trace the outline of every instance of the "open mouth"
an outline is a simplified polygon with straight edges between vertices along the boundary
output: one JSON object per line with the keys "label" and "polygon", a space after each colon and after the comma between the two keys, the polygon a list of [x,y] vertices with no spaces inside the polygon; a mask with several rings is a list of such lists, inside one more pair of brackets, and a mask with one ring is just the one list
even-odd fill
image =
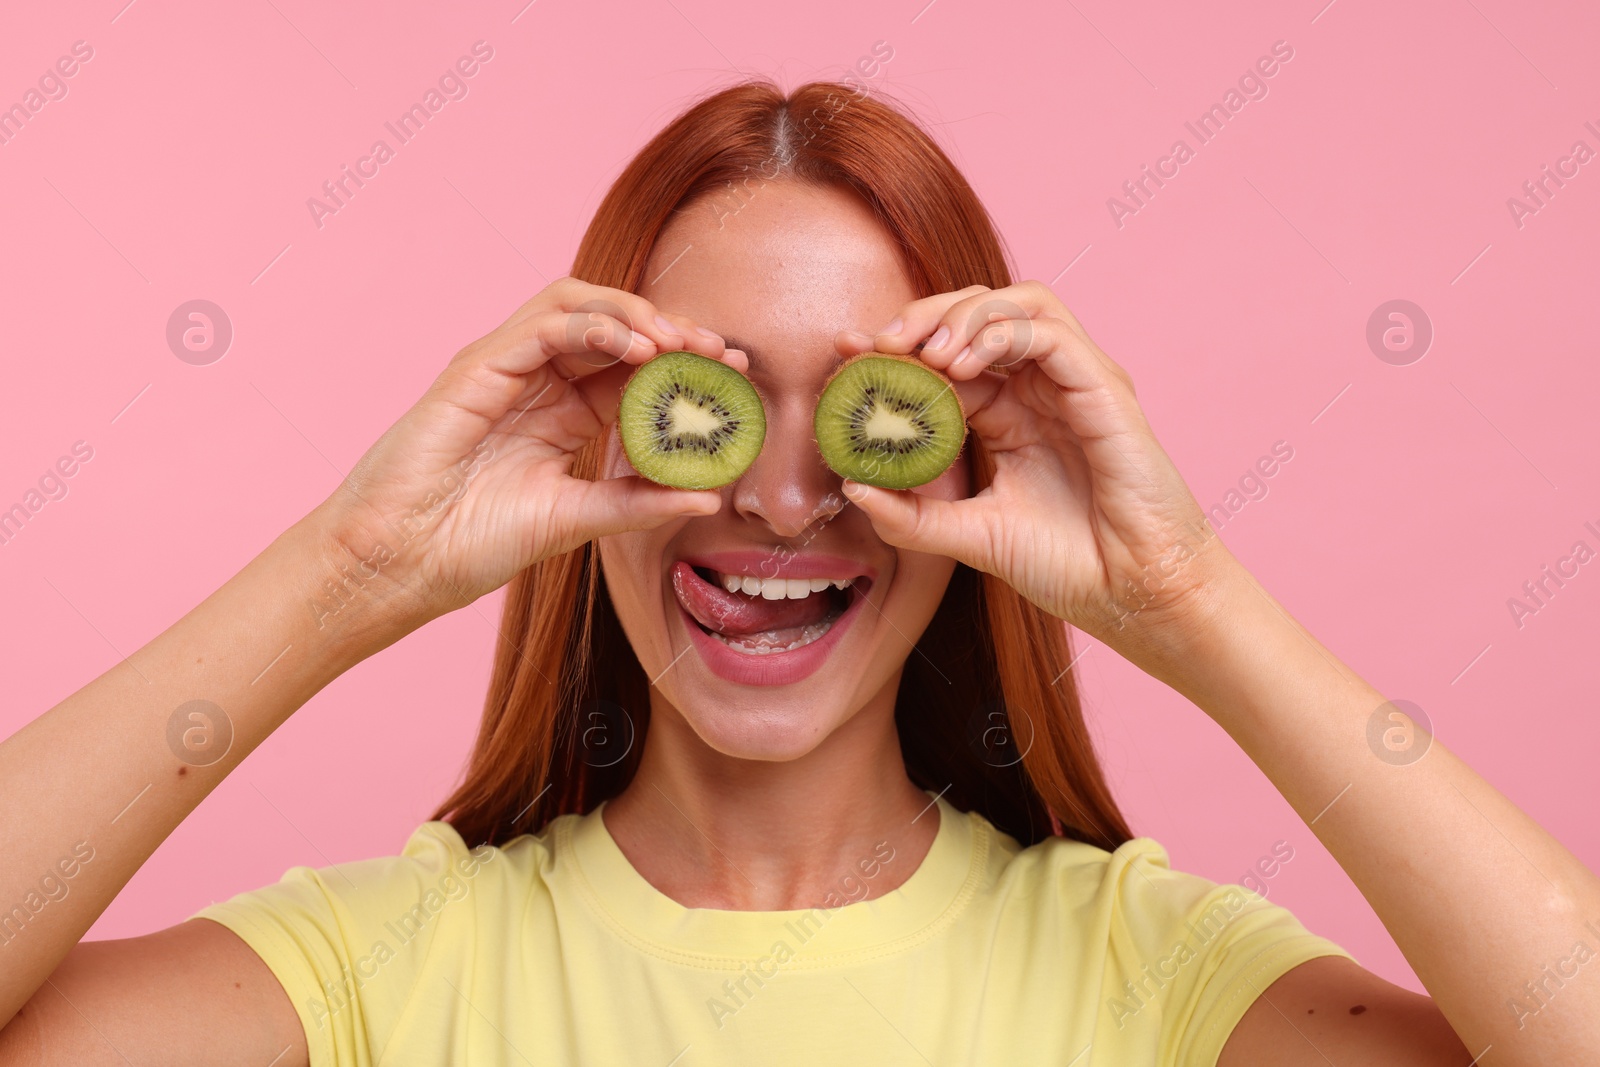
{"label": "open mouth", "polygon": [[671,577],[678,600],[700,631],[735,652],[756,657],[795,651],[823,638],[859,599],[863,599],[871,585],[870,577],[840,573],[832,576],[765,578],[719,571],[680,560],[672,565]]}

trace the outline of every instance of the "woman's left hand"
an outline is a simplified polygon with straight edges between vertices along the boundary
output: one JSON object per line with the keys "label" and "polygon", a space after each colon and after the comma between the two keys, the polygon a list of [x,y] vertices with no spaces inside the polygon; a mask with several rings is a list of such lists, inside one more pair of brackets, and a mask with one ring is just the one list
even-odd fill
{"label": "woman's left hand", "polygon": [[1114,647],[1154,627],[1203,624],[1214,579],[1241,567],[1211,530],[1193,495],[1152,432],[1137,402],[1131,377],[1096,345],[1047,285],[1031,280],[997,290],[979,286],[913,301],[877,336],[843,332],[835,343],[846,356],[868,349],[910,355],[921,341],[920,359],[952,378],[967,410],[969,426],[993,459],[992,483],[970,498],[950,502],[913,491],[898,492],[846,482],[843,491],[869,516],[879,537],[900,548],[946,555],[1003,579],[1033,603]]}

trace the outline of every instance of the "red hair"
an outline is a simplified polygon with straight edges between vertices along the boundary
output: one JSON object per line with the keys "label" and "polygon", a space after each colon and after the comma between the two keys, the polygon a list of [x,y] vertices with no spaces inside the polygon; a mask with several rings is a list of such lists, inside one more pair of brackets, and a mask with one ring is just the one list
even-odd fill
{"label": "red hair", "polygon": [[[810,82],[786,96],[770,83],[753,82],[722,90],[697,103],[657,134],[627,166],[604,198],[580,243],[571,274],[596,285],[637,292],[656,239],[673,214],[706,194],[737,192],[741,185],[781,179],[843,187],[858,195],[900,244],[909,277],[919,297],[979,284],[998,289],[1013,282],[1003,245],[982,203],[953,163],[912,119],[865,92],[838,83]],[[1103,776],[1081,713],[1066,627],[997,579],[958,564],[942,602],[902,670],[895,715],[908,776],[963,810],[975,810],[1026,846],[1055,832],[1111,850],[1132,837]],[[481,728],[462,783],[433,816],[450,822],[471,847],[539,830],[559,814],[585,812],[622,790],[633,777],[649,722],[648,681],[613,612],[593,542],[535,565],[510,582]],[[580,737],[593,712],[607,704],[624,709],[635,733],[627,756],[603,768],[585,760]],[[993,461],[975,437],[968,437],[975,491],[993,479]],[[598,440],[575,458],[574,475],[596,477]]]}

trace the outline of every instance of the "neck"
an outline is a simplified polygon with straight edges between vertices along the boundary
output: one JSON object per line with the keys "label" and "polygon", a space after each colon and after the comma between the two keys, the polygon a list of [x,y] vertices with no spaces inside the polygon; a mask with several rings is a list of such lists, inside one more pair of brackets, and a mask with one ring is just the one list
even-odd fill
{"label": "neck", "polygon": [[785,910],[836,905],[878,897],[899,887],[922,862],[938,829],[939,813],[931,798],[907,778],[893,716],[893,685],[803,756],[786,761],[746,760],[727,756],[708,747],[674,708],[655,698],[639,769],[626,789],[605,806],[605,826],[631,864],[654,887],[683,906],[727,910]]}

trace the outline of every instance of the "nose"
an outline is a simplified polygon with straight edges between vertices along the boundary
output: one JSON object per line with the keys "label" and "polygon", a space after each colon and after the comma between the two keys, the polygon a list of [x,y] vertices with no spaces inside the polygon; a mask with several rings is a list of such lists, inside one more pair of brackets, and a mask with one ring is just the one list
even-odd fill
{"label": "nose", "polygon": [[798,398],[779,405],[768,404],[766,434],[760,454],[731,489],[734,511],[747,520],[764,524],[778,537],[789,541],[830,522],[848,503],[841,490],[841,479],[824,463],[814,441],[812,423],[813,407]]}

